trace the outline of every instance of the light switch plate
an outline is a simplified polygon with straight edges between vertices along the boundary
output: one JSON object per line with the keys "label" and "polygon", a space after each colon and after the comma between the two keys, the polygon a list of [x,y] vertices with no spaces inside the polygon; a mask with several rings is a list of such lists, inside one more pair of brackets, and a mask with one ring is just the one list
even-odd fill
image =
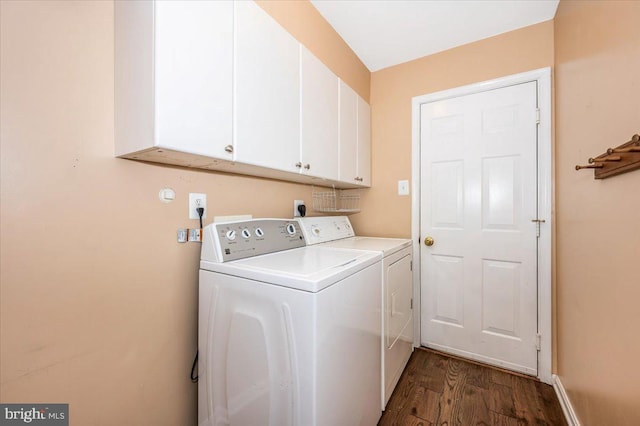
{"label": "light switch plate", "polygon": [[407,180],[399,180],[398,183],[398,195],[404,196],[405,195],[409,195],[409,181]]}

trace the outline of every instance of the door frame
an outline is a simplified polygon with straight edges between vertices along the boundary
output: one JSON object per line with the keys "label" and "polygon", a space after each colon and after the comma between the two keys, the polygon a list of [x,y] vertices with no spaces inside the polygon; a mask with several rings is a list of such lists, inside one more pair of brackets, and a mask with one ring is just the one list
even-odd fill
{"label": "door frame", "polygon": [[[412,99],[412,196],[411,231],[414,255],[421,259],[420,252],[421,248],[420,241],[421,147],[420,129],[422,104],[468,95],[534,81],[537,82],[537,98],[540,115],[540,122],[538,128],[537,166],[538,202],[538,218],[546,221],[540,225],[540,236],[538,240],[538,263],[537,267],[538,281],[537,319],[538,331],[541,335],[538,357],[538,379],[552,385],[552,232],[554,228],[554,218],[552,213],[553,199],[552,119],[551,110],[551,67],[539,69],[414,97]],[[420,346],[421,334],[421,296],[421,267],[416,267],[413,272],[414,286],[413,300],[414,304],[414,347]]]}

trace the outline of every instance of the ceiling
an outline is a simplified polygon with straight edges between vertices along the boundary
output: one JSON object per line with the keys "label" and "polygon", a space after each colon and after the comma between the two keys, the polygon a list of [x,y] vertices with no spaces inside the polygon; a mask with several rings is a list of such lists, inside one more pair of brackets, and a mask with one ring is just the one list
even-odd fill
{"label": "ceiling", "polygon": [[313,5],[341,36],[371,72],[506,32],[552,19],[555,14],[559,0],[311,0]]}

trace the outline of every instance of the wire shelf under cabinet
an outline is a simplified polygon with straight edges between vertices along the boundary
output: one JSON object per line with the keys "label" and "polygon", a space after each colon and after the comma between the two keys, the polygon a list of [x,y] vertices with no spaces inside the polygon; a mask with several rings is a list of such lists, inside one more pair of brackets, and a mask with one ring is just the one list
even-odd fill
{"label": "wire shelf under cabinet", "polygon": [[314,211],[326,213],[356,213],[360,211],[360,194],[359,190],[336,190],[334,187],[332,190],[322,191],[312,190],[313,208]]}

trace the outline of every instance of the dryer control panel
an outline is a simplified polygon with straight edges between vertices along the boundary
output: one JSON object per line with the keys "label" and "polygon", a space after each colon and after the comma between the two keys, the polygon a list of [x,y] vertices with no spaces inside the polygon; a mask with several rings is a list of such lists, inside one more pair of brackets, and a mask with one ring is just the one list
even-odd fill
{"label": "dryer control panel", "polygon": [[299,222],[308,245],[313,245],[347,238],[354,237],[355,233],[347,216],[321,216],[319,217],[306,217],[297,219]]}
{"label": "dryer control panel", "polygon": [[201,256],[201,260],[216,262],[225,262],[306,246],[305,239],[299,224],[295,220],[277,219],[255,219],[243,221],[214,223],[207,226],[204,231],[204,238]]}

